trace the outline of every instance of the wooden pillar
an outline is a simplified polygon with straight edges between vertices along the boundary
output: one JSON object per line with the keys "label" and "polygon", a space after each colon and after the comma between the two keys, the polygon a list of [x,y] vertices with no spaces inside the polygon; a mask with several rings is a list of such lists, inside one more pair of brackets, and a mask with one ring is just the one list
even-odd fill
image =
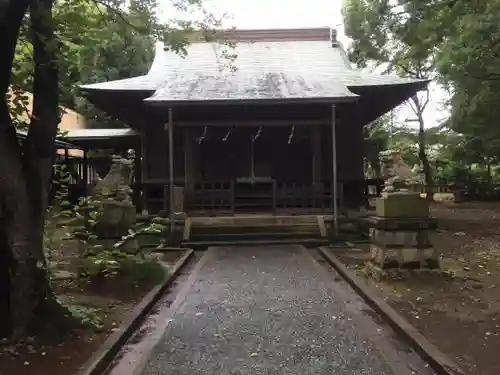
{"label": "wooden pillar", "polygon": [[88,149],[83,149],[83,165],[82,176],[83,190],[83,194],[86,195],[87,195],[88,175],[88,167],[89,169],[88,162]]}
{"label": "wooden pillar", "polygon": [[173,146],[174,148],[173,135],[173,113],[172,108],[168,108],[168,135],[169,157],[169,206],[170,228],[170,232],[173,233],[174,227],[173,223],[174,215],[174,159],[174,153]]}
{"label": "wooden pillar", "polygon": [[143,187],[142,178],[142,152],[143,154],[142,145],[142,133],[140,138],[135,144],[135,149],[134,147],[135,152],[134,171],[134,191],[136,208],[138,212],[142,212],[144,208],[144,203],[142,197],[142,185]]}
{"label": "wooden pillar", "polygon": [[339,232],[338,217],[338,200],[337,171],[337,150],[336,127],[336,108],[334,103],[332,106],[332,122],[331,126],[332,130],[332,181],[333,189],[332,193],[333,205],[333,216],[334,232],[337,236]]}
{"label": "wooden pillar", "polygon": [[184,154],[185,180],[184,182],[186,191],[192,192],[194,190],[194,186],[196,182],[198,166],[197,149],[195,142],[195,137],[191,128],[187,127],[183,129],[184,133]]}
{"label": "wooden pillar", "polygon": [[322,169],[321,160],[321,129],[319,125],[312,127],[311,140],[311,144],[312,166],[312,182],[314,187],[318,187],[320,185],[322,178],[321,173]]}
{"label": "wooden pillar", "polygon": [[140,137],[141,159],[141,171],[140,169],[141,177],[141,194],[142,206],[143,212],[147,214],[148,208],[148,199],[147,182],[148,176],[147,153],[147,141],[148,133],[147,128],[143,126],[144,132],[141,132]]}

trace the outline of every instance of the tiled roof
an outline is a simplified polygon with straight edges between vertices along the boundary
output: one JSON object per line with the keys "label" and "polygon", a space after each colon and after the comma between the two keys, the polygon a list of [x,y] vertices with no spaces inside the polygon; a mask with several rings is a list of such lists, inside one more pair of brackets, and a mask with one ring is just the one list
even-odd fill
{"label": "tiled roof", "polygon": [[129,137],[137,135],[138,133],[132,129],[128,128],[123,128],[119,129],[78,129],[67,131],[64,138],[71,141],[75,141],[83,139],[101,139],[112,138]]}
{"label": "tiled roof", "polygon": [[[78,147],[77,146],[67,142],[63,141],[59,137],[55,139],[54,144],[57,148],[64,149],[78,149]],[[22,143],[26,140],[28,134],[26,131],[20,130],[16,130],[18,140]]]}
{"label": "tiled roof", "polygon": [[[215,42],[196,42],[188,46],[186,57],[164,50],[160,44],[157,48],[157,54],[148,75],[122,80],[82,86],[88,90],[148,90],[156,93],[146,101],[245,99],[307,98],[356,97],[349,89],[361,86],[371,86],[408,84],[416,81],[393,76],[366,73],[352,68],[342,47],[336,40],[330,40],[330,30],[323,28],[302,34],[294,30],[282,30],[280,35],[276,30],[247,31],[237,30],[236,39],[241,40],[234,49]],[[255,37],[256,42],[248,42],[252,32]],[[224,56],[229,55],[235,55],[234,62]],[[229,72],[228,65],[236,69],[235,73]]]}
{"label": "tiled roof", "polygon": [[191,101],[242,100],[277,99],[310,99],[333,98],[354,98],[358,96],[350,92],[343,84],[336,82],[328,82],[328,85],[323,85],[319,82],[308,80],[299,75],[288,75],[283,72],[255,73],[255,75],[248,75],[237,72],[236,73],[223,75],[216,74],[210,75],[193,73],[189,75],[178,74],[169,78],[162,87],[156,91],[154,95],[145,100],[149,102],[160,101]]}

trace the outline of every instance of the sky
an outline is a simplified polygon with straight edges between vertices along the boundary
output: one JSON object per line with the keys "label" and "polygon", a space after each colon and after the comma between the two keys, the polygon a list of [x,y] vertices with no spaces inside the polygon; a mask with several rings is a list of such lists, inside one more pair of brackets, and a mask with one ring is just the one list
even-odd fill
{"label": "sky", "polygon": [[[349,40],[344,34],[341,11],[343,0],[216,0],[205,0],[205,6],[216,14],[227,13],[230,17],[225,24],[229,27],[233,27],[249,29],[272,28],[295,28],[318,27],[329,27],[337,29],[339,41],[346,47],[350,44]],[[436,126],[445,119],[446,113],[443,109],[441,103],[444,98],[444,92],[431,83],[430,88],[430,101],[424,114],[426,127]],[[172,0],[159,0],[161,4],[161,18],[182,18],[187,16],[175,12],[170,5]],[[402,106],[397,112],[396,121],[403,122],[408,119],[414,119],[415,115],[408,106]],[[408,126],[415,127],[415,122],[406,122]]]}

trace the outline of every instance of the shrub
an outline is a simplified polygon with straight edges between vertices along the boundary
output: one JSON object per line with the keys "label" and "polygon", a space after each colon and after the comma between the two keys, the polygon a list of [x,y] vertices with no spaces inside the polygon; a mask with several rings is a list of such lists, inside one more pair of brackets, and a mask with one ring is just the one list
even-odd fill
{"label": "shrub", "polygon": [[129,254],[114,248],[113,250],[103,250],[94,254],[81,258],[78,272],[80,277],[86,279],[90,282],[96,282],[119,277],[128,280],[133,283],[143,284],[146,283],[156,283],[161,281],[165,275],[166,269],[160,262],[153,257],[137,254]]}

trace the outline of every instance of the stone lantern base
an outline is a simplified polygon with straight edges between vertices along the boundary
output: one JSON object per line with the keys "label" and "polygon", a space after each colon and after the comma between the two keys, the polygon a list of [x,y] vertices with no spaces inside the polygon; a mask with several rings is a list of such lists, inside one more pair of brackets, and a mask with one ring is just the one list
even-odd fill
{"label": "stone lantern base", "polygon": [[429,203],[418,194],[402,192],[388,194],[377,200],[377,215],[366,218],[364,224],[370,228],[371,254],[370,266],[373,270],[383,272],[390,270],[406,271],[433,270],[439,269],[439,253],[432,245],[429,237],[430,233],[436,229],[437,225],[436,219],[429,217]]}

